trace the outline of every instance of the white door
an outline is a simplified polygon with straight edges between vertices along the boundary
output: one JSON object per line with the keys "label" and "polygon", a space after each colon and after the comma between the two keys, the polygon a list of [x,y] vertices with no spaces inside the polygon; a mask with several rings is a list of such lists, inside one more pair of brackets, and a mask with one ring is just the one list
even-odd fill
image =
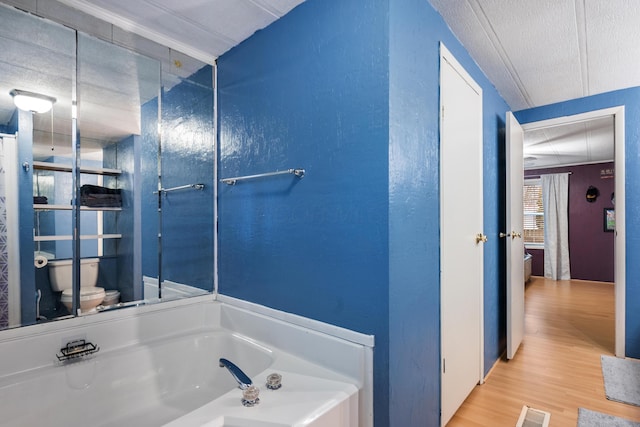
{"label": "white door", "polygon": [[506,121],[506,192],[508,199],[506,205],[507,251],[507,337],[507,358],[512,360],[524,336],[525,306],[524,295],[525,291],[524,274],[524,246],[522,237],[523,227],[523,185],[524,181],[523,156],[524,131],[511,112],[507,112]]}
{"label": "white door", "polygon": [[440,99],[441,103],[440,158],[441,254],[441,424],[445,425],[477,384],[483,380],[483,242],[486,237],[482,235],[483,223],[482,136],[482,94],[481,89],[441,43]]}

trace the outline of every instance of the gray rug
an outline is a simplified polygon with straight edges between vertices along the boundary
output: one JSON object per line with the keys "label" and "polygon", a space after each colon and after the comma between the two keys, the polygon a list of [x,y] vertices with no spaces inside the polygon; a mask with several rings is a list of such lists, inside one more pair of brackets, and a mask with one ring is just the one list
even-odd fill
{"label": "gray rug", "polygon": [[611,427],[640,427],[640,423],[631,421],[610,415],[597,412],[582,408],[578,408],[578,418],[577,427],[604,427],[602,426]]}
{"label": "gray rug", "polygon": [[602,355],[601,360],[604,382],[605,392],[607,399],[633,405],[640,406],[640,361],[629,359],[624,359]]}

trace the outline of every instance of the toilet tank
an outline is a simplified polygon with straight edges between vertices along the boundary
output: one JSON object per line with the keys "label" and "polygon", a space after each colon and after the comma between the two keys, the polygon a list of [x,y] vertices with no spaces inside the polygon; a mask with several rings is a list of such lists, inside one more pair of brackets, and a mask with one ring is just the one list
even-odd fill
{"label": "toilet tank", "polygon": [[[48,265],[49,277],[52,289],[57,292],[63,291],[72,287],[72,274],[73,266],[71,258],[64,260],[55,260],[49,261]],[[97,285],[99,258],[83,258],[80,264],[80,281],[81,287],[92,287]]]}

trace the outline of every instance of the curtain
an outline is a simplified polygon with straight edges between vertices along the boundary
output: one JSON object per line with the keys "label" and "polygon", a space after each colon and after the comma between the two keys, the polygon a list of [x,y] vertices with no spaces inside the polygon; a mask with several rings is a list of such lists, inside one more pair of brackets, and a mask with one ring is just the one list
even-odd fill
{"label": "curtain", "polygon": [[568,228],[568,191],[569,173],[541,175],[544,216],[544,277],[555,280],[567,280],[571,279],[570,270]]}

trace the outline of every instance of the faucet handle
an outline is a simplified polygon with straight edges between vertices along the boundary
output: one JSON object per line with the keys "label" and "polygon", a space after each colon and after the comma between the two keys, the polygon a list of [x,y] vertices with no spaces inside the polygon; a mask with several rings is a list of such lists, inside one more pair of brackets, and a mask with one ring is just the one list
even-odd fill
{"label": "faucet handle", "polygon": [[282,376],[281,375],[276,373],[271,373],[273,374],[268,375],[266,382],[266,387],[271,390],[276,390],[282,387],[281,380],[282,380]]}
{"label": "faucet handle", "polygon": [[241,400],[242,404],[246,407],[251,407],[259,403],[259,388],[254,385],[251,385],[245,389],[243,389],[242,393],[243,395]]}

